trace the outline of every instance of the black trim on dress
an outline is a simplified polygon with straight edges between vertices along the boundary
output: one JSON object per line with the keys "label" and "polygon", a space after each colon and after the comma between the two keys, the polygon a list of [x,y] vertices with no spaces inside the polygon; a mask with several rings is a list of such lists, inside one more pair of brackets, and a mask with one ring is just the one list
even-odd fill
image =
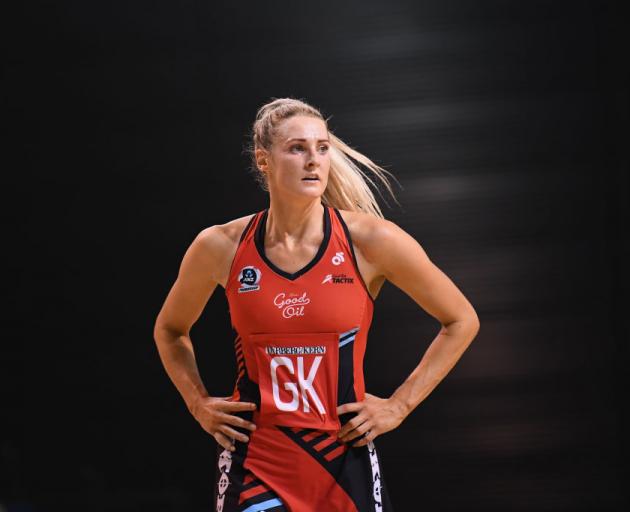
{"label": "black trim on dress", "polygon": [[258,214],[253,214],[242,233],[239,241],[239,245],[240,245],[245,237],[249,231],[249,230],[257,215]]}
{"label": "black trim on dress", "polygon": [[241,235],[235,252],[231,262],[229,271],[228,276],[228,280],[226,284],[226,288],[224,290],[226,294],[228,285],[229,287],[230,280],[234,267],[234,263],[237,257],[239,249],[242,243],[250,229],[255,220],[258,216],[258,213],[254,213],[248,222]]}
{"label": "black trim on dress", "polygon": [[335,213],[341,224],[351,251],[352,257],[358,278],[360,279],[366,292],[372,303],[375,303],[374,299],[371,295],[367,286],[360,272],[352,241],[349,229],[338,209],[333,207]]}
{"label": "black trim on dress", "polygon": [[264,249],[264,241],[266,224],[268,213],[268,208],[264,210],[262,217],[258,223],[254,236],[255,245],[260,256],[270,269],[279,275],[290,280],[295,280],[316,265],[323,256],[328,246],[331,235],[331,223],[330,214],[326,205],[323,205],[324,209],[323,215],[324,233],[323,239],[317,252],[311,261],[301,269],[293,273],[286,272],[278,267],[266,257]]}

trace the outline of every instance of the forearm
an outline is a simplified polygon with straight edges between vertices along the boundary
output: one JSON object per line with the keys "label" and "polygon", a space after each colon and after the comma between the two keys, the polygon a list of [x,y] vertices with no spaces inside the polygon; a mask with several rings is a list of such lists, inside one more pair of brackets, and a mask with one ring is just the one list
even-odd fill
{"label": "forearm", "polygon": [[433,390],[444,377],[449,373],[478,332],[478,322],[471,320],[454,322],[442,328],[425,353],[419,364],[400,387],[392,394],[391,399],[399,405],[402,414],[404,418],[419,405]]}
{"label": "forearm", "polygon": [[208,393],[201,379],[197,365],[191,340],[188,335],[172,332],[164,328],[155,328],[154,336],[160,357],[167,373],[184,400],[190,412],[194,413],[194,406],[200,398],[208,397]]}

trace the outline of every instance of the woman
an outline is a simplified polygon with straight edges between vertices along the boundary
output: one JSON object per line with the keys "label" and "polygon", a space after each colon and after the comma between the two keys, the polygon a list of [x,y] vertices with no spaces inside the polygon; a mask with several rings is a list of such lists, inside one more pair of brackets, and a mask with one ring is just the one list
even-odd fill
{"label": "woman", "polygon": [[[384,511],[392,510],[373,439],[397,427],[447,374],[479,331],[479,321],[472,306],[449,278],[433,264],[419,244],[397,225],[384,219],[363,173],[349,157],[367,166],[392,193],[382,168],[346,145],[329,131],[319,110],[299,100],[284,97],[261,107],[253,127],[253,168],[270,201],[269,209],[202,230],[185,253],[177,278],[156,320],[154,335],[163,365],[198,423],[218,442],[215,505],[217,511],[275,511],[312,512]],[[415,370],[388,399],[364,392],[363,360],[375,299],[386,278],[442,323],[442,327]],[[237,333],[235,344],[238,374],[232,397],[210,397],[200,378],[189,333],[218,283],[225,288],[233,327]]]}

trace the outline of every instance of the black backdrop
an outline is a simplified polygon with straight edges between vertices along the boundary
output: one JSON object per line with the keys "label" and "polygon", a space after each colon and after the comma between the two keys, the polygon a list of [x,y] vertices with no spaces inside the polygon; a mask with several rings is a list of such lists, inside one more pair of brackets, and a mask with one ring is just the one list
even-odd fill
{"label": "black backdrop", "polygon": [[[45,2],[24,4],[5,18],[3,92],[6,128],[4,208],[9,307],[4,325],[0,511],[199,511],[212,509],[215,441],[197,425],[162,368],[152,336],[153,323],[186,249],[199,230],[265,208],[268,199],[248,173],[243,147],[257,108],[272,97],[297,96],[321,108],[336,134],[395,174],[403,187],[394,187],[401,205],[382,203],[385,215],[413,235],[477,308],[482,330],[454,370],[399,428],[376,440],[396,510],[620,510],[626,502],[621,476],[625,460],[627,325],[623,299],[627,289],[628,225],[621,222],[628,209],[628,82],[621,2],[363,1],[338,3],[252,2]],[[386,397],[405,379],[437,332],[440,325],[398,289],[387,283],[378,299],[365,364],[368,391]],[[211,394],[226,395],[232,391],[235,365],[227,304],[219,287],[192,332],[200,371]]]}

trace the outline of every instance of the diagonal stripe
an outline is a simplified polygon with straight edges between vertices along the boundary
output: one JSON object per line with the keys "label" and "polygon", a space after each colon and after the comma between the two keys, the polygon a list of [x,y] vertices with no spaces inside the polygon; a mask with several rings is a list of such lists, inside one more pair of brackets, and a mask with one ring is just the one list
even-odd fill
{"label": "diagonal stripe", "polygon": [[315,430],[307,428],[306,429],[296,428],[294,431],[298,436],[303,437],[310,433],[311,433]]}
{"label": "diagonal stripe", "polygon": [[329,434],[327,433],[322,433],[322,434],[313,438],[309,441],[309,444],[313,447],[320,442],[324,440],[329,438]]}
{"label": "diagonal stripe", "polygon": [[350,335],[355,335],[359,330],[358,326],[357,328],[354,328],[340,334],[340,340],[342,340],[346,337]]}
{"label": "diagonal stripe", "polygon": [[324,447],[319,449],[319,455],[324,456],[330,452],[336,449],[340,446],[343,446],[343,443],[337,441],[337,440],[333,439],[333,442]]}
{"label": "diagonal stripe", "polygon": [[239,496],[239,504],[252,498],[256,496],[264,493],[269,490],[260,482],[253,482],[252,486],[242,491]]}
{"label": "diagonal stripe", "polygon": [[314,439],[320,436],[321,434],[321,432],[315,430],[302,437],[303,441],[308,443],[309,442]]}
{"label": "diagonal stripe", "polygon": [[331,444],[336,442],[337,440],[334,436],[329,436],[313,445],[313,447],[316,451],[320,452]]}
{"label": "diagonal stripe", "polygon": [[334,450],[326,454],[324,457],[329,462],[335,459],[339,456],[343,454],[347,448],[343,445],[340,446]]}
{"label": "diagonal stripe", "polygon": [[351,336],[353,337],[348,338],[343,341],[340,342],[339,345],[340,348],[353,341],[354,341],[355,337],[356,336]]}
{"label": "diagonal stripe", "polygon": [[260,503],[254,504],[247,508],[242,511],[245,512],[260,512],[266,510],[266,509],[275,506],[279,506],[283,504],[278,498],[274,498]]}

